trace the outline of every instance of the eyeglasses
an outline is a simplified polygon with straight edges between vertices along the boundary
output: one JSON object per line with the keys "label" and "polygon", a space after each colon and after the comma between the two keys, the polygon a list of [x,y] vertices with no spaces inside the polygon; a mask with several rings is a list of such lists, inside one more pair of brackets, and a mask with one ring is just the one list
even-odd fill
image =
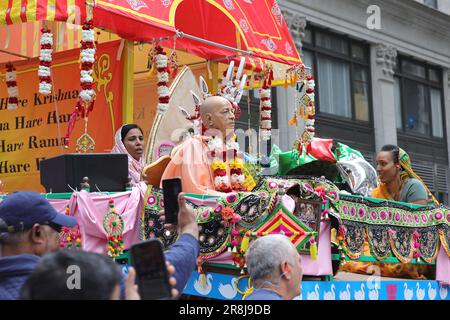
{"label": "eyeglasses", "polygon": [[42,223],[42,225],[47,225],[57,232],[57,233],[61,233],[62,229],[62,226],[58,224],[51,222],[45,222],[47,223]]}

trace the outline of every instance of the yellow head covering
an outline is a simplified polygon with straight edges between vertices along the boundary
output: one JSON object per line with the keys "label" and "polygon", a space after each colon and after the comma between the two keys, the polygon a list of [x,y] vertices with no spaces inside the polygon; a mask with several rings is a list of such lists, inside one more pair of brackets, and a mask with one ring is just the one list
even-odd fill
{"label": "yellow head covering", "polygon": [[[399,163],[402,169],[401,173],[401,177],[403,181],[404,181],[410,178],[414,178],[419,180],[424,186],[428,193],[428,198],[429,202],[433,201],[436,205],[440,204],[430,191],[422,179],[413,171],[410,158],[408,154],[402,148],[398,148],[399,152]],[[387,186],[383,183],[381,183],[380,186],[372,191],[372,197],[390,200],[394,200],[388,191]]]}
{"label": "yellow head covering", "polygon": [[440,204],[430,191],[422,179],[413,171],[410,158],[408,154],[401,148],[399,148],[399,163],[403,170],[404,171],[400,174],[402,175],[402,179],[413,178],[418,179],[423,185],[427,191],[429,197],[436,205]]}

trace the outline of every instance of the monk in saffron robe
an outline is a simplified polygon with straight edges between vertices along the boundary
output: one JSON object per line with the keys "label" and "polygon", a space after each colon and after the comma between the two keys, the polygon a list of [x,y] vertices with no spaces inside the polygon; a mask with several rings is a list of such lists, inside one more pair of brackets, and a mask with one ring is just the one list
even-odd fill
{"label": "monk in saffron robe", "polygon": [[189,137],[172,151],[172,157],[163,174],[162,180],[177,177],[182,179],[183,192],[212,195],[219,195],[224,192],[241,191],[250,191],[255,185],[254,180],[245,168],[241,153],[239,153],[239,146],[235,140],[234,130],[235,126],[235,109],[228,99],[220,96],[210,96],[205,99],[200,108],[200,114],[203,125],[202,134]]}

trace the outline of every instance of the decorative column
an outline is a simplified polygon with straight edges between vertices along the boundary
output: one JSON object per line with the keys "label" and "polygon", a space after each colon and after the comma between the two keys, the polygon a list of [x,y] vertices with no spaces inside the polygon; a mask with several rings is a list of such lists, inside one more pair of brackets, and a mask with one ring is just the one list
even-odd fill
{"label": "decorative column", "polygon": [[294,12],[290,11],[286,9],[280,9],[284,17],[289,30],[293,40],[300,54],[301,54],[302,50],[302,42],[305,37],[305,30],[307,23],[306,17]]}
{"label": "decorative column", "polygon": [[[295,87],[289,87],[286,89],[279,86],[276,90],[277,99],[276,100],[278,116],[279,147],[283,150],[290,150],[292,147],[294,142],[298,137],[295,127],[288,127],[289,119],[291,119],[294,112]],[[302,42],[305,37],[305,29],[307,25],[306,17],[283,8],[281,10],[294,42],[299,53],[302,54]],[[299,121],[299,127],[297,131],[300,133],[303,132],[303,121]]]}
{"label": "decorative column", "polygon": [[376,151],[386,144],[397,144],[396,112],[395,107],[395,90],[394,71],[397,61],[397,52],[395,48],[382,44],[376,44],[371,46],[372,87],[373,95],[373,113],[375,133],[375,137]]}

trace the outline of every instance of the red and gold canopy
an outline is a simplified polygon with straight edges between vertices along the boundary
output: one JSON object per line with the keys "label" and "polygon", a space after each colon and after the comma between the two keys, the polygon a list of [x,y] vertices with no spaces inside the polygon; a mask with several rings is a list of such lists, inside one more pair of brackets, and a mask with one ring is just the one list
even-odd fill
{"label": "red and gold canopy", "polygon": [[[0,6],[0,25],[42,20],[53,21],[62,21],[79,24],[86,20],[86,9],[92,9],[95,27],[108,29],[125,39],[137,41],[151,41],[162,38],[166,38],[162,43],[166,46],[174,45],[198,56],[208,59],[222,58],[235,54],[237,49],[256,58],[266,59],[286,64],[300,64],[301,60],[293,42],[276,0],[99,0],[95,1],[75,0],[4,0]],[[178,38],[174,40],[176,33]]]}

